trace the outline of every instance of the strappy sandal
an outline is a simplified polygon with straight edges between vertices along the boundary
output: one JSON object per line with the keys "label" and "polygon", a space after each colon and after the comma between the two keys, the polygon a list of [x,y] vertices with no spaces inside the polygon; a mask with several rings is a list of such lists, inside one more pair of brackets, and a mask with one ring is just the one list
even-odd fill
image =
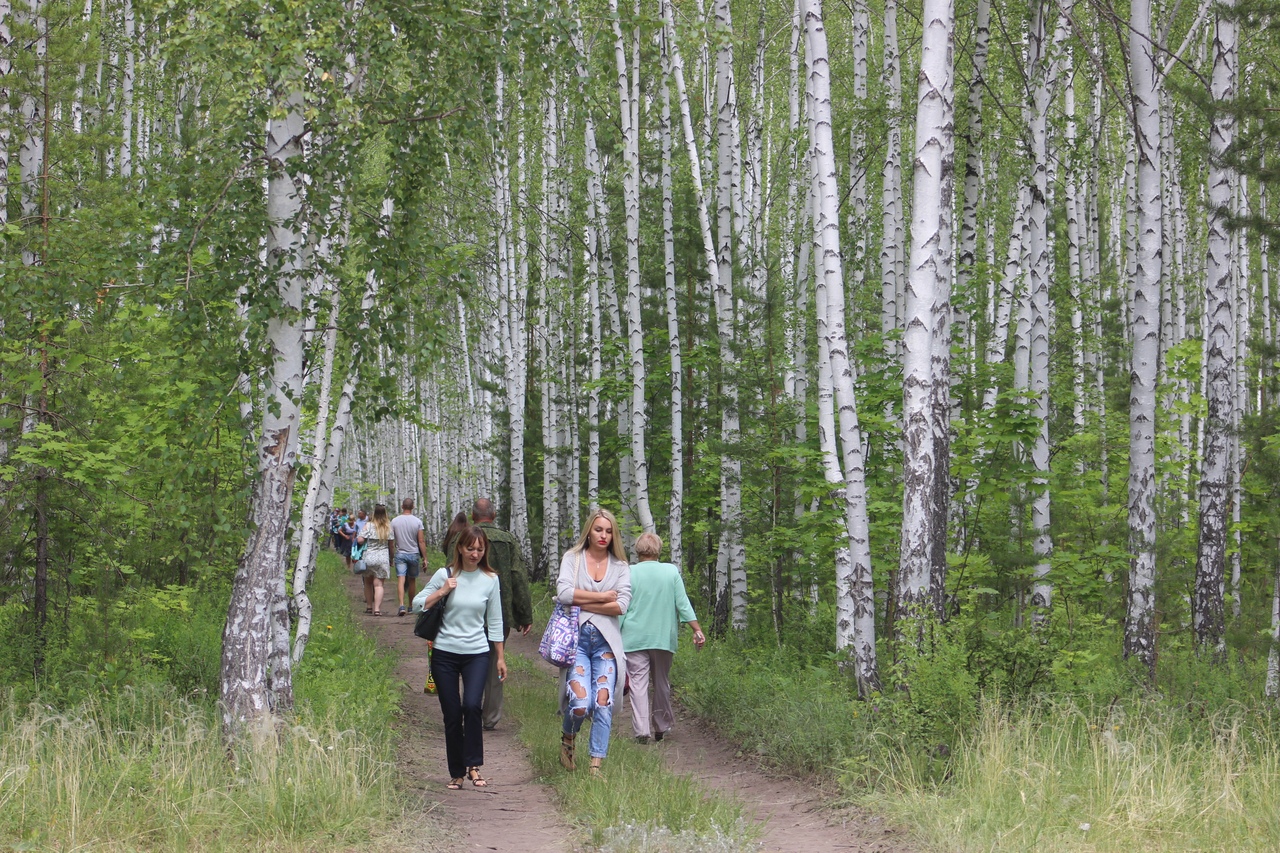
{"label": "strappy sandal", "polygon": [[447,789],[452,790],[462,790],[465,780],[466,779],[460,777],[449,780],[451,781],[446,786]]}
{"label": "strappy sandal", "polygon": [[559,759],[562,766],[566,769],[572,771],[576,769],[576,765],[574,757],[575,747],[575,736],[571,735],[562,735],[560,754]]}
{"label": "strappy sandal", "polygon": [[480,788],[487,787],[488,783],[482,776],[478,767],[470,767],[467,771],[467,777],[476,788]]}
{"label": "strappy sandal", "polygon": [[381,617],[382,615],[381,611],[379,610],[375,610],[371,612],[374,617]]}

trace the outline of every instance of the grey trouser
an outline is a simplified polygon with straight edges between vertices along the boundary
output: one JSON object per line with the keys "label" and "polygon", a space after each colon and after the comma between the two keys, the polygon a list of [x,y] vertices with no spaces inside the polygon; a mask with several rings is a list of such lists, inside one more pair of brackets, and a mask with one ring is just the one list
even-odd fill
{"label": "grey trouser", "polygon": [[[674,654],[665,650],[651,649],[626,652],[627,671],[633,727],[636,737],[668,732],[674,724],[674,715],[671,698],[670,672]],[[652,700],[650,704],[650,687],[652,683]],[[650,717],[652,708],[652,729]]]}
{"label": "grey trouser", "polygon": [[[490,643],[489,667],[483,700],[482,715],[482,725],[484,729],[493,729],[501,719],[503,702],[503,682],[499,679],[497,667],[497,655],[492,643]],[[504,632],[504,643],[510,632],[507,628]]]}

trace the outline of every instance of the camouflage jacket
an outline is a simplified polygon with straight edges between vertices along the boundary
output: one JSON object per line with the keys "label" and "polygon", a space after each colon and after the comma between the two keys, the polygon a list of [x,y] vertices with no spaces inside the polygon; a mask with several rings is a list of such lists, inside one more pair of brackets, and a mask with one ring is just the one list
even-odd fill
{"label": "camouflage jacket", "polygon": [[504,634],[520,626],[532,624],[533,620],[530,586],[519,542],[512,534],[504,530],[495,523],[486,521],[477,525],[484,530],[489,541],[488,564],[498,573],[503,614]]}

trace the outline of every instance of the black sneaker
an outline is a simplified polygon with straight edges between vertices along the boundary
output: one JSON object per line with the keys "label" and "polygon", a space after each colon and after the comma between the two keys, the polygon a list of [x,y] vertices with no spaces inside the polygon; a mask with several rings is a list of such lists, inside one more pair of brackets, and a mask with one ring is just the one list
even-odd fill
{"label": "black sneaker", "polygon": [[662,741],[664,738],[666,733],[661,731],[655,733],[654,738],[655,741],[658,742]]}

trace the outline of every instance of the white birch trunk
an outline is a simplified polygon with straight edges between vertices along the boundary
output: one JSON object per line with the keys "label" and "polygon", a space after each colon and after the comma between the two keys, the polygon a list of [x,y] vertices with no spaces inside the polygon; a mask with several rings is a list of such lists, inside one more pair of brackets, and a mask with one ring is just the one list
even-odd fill
{"label": "white birch trunk", "polygon": [[830,458],[824,466],[830,483],[834,473],[837,497],[843,503],[844,535],[837,544],[837,649],[848,654],[860,696],[866,698],[879,688],[875,635],[875,614],[862,435],[856,409],[853,368],[849,358],[845,330],[844,274],[841,260],[838,209],[839,187],[835,161],[828,48],[820,0],[802,0],[806,37],[811,107],[809,122],[815,207],[814,226],[815,256],[820,259],[817,292],[819,336],[826,351],[839,418],[841,458],[834,466]]}
{"label": "white birch trunk", "polygon": [[717,601],[727,597],[731,623],[735,631],[744,632],[746,628],[747,596],[742,520],[741,463],[736,456],[739,437],[738,394],[736,372],[737,358],[733,345],[736,325],[732,275],[734,237],[742,234],[736,227],[738,194],[738,168],[740,161],[740,144],[734,131],[736,123],[736,90],[733,71],[733,34],[729,0],[716,0],[714,7],[715,27],[719,45],[716,56],[717,152],[717,196],[718,278],[713,282],[722,377],[721,441],[726,449],[721,456],[721,530],[717,561]]}
{"label": "white birch trunk", "polygon": [[1048,113],[1055,80],[1056,61],[1048,55],[1048,3],[1043,0],[1032,0],[1029,30],[1029,64],[1032,69],[1031,116],[1032,173],[1029,224],[1029,289],[1027,302],[1029,309],[1028,347],[1029,361],[1028,391],[1037,425],[1036,437],[1031,449],[1032,475],[1032,524],[1034,565],[1031,603],[1037,623],[1044,620],[1051,605],[1052,585],[1047,579],[1051,567],[1052,543],[1050,536],[1049,451],[1049,283],[1051,272],[1051,250],[1048,223]]}
{"label": "white birch trunk", "polygon": [[121,126],[122,136],[119,159],[121,177],[130,178],[133,172],[134,144],[134,108],[136,24],[133,6],[131,0],[124,0],[123,11],[123,19],[125,34],[125,58],[121,83],[122,105]]}
{"label": "white birch trunk", "polygon": [[1271,611],[1271,644],[1268,657],[1264,690],[1265,696],[1280,704],[1280,534],[1275,539],[1277,561],[1274,578]]}
{"label": "white birch trunk", "polygon": [[268,388],[271,404],[263,407],[258,446],[258,472],[251,501],[252,531],[235,575],[223,640],[220,687],[223,728],[232,735],[259,717],[292,708],[291,661],[278,655],[280,631],[288,634],[287,609],[283,626],[278,623],[280,610],[275,600],[284,594],[290,508],[296,470],[306,319],[303,313],[305,239],[295,227],[302,207],[302,184],[290,170],[302,156],[306,126],[302,113],[303,95],[294,91],[269,126],[266,149],[270,174],[267,202],[268,226],[268,273],[282,309],[267,321],[266,341],[271,355]]}
{"label": "white birch trunk", "polygon": [[619,18],[617,0],[610,0],[610,10],[615,39],[615,57],[619,96],[624,159],[623,182],[627,256],[627,279],[626,306],[631,387],[630,418],[630,437],[632,488],[631,494],[639,526],[645,532],[653,532],[655,528],[648,493],[648,461],[645,441],[648,419],[645,385],[646,375],[644,357],[640,291],[639,230],[640,198],[639,128],[635,123],[638,116],[638,93],[633,100],[633,91],[628,77],[626,47]]}
{"label": "white birch trunk", "polygon": [[668,525],[670,562],[683,569],[684,565],[682,528],[683,522],[683,373],[677,289],[674,227],[670,88],[672,84],[669,42],[665,29],[660,41],[662,48],[661,118],[660,123],[662,211],[664,255],[664,281],[670,367],[671,447],[671,494]]}
{"label": "white birch trunk", "polygon": [[[977,263],[978,209],[983,182],[983,97],[987,83],[986,70],[990,38],[990,0],[978,0],[974,23],[974,38],[972,50],[972,73],[968,89],[968,124],[965,136],[966,144],[962,211],[957,253],[955,288],[958,300],[966,304],[973,304],[972,294],[968,293],[969,280]],[[963,340],[968,326],[968,315],[956,311],[957,336]]]}
{"label": "white birch trunk", "polygon": [[[882,176],[882,239],[880,252],[882,289],[881,330],[886,337],[902,327],[898,309],[904,266],[904,247],[907,241],[903,205],[902,174],[902,136],[900,115],[902,92],[900,59],[897,28],[898,0],[885,0],[883,16],[883,76],[886,89],[886,137],[885,160]],[[901,344],[886,340],[885,351],[890,358],[902,353]]]}
{"label": "white birch trunk", "polygon": [[12,137],[12,130],[10,126],[10,109],[12,63],[10,50],[13,39],[9,20],[12,14],[11,0],[0,0],[0,229],[8,223],[8,208],[10,164],[10,149]]}
{"label": "white birch trunk", "polygon": [[[1203,339],[1206,410],[1199,491],[1199,538],[1192,621],[1198,645],[1219,654],[1224,650],[1225,623],[1224,588],[1227,544],[1230,450],[1233,400],[1231,378],[1236,366],[1233,343],[1235,301],[1231,285],[1231,234],[1229,230],[1234,175],[1221,160],[1234,141],[1235,119],[1227,110],[1214,114],[1210,137],[1211,154],[1208,179],[1209,202]],[[1216,23],[1211,93],[1215,101],[1227,103],[1235,99],[1237,56],[1237,23],[1234,18],[1219,15]],[[1235,0],[1223,0],[1223,7],[1233,9]]]}
{"label": "white birch trunk", "polygon": [[[33,232],[38,230],[41,207],[41,176],[44,170],[45,137],[45,103],[33,87],[27,87],[21,96],[19,107],[21,126],[21,138],[19,152],[20,210],[24,228]],[[47,56],[47,23],[42,0],[28,0],[28,12],[21,15],[20,20],[33,30],[35,54],[38,67],[42,66]],[[36,266],[40,261],[39,255],[30,248],[24,248],[22,254],[23,266]],[[30,421],[29,414],[24,420],[24,425]],[[35,241],[27,240],[28,247]]]}
{"label": "white birch trunk", "polygon": [[944,618],[944,595],[933,562],[937,537],[945,537],[945,528],[939,530],[935,511],[936,465],[945,464],[937,452],[933,397],[935,328],[944,321],[950,285],[950,213],[952,170],[950,138],[953,132],[952,59],[953,6],[946,0],[925,0],[921,66],[918,92],[910,258],[903,332],[904,505],[897,601],[911,619]]}
{"label": "white birch trunk", "polygon": [[1128,527],[1131,562],[1123,655],[1141,660],[1153,677],[1156,657],[1155,611],[1156,554],[1155,458],[1156,383],[1159,353],[1160,311],[1159,301],[1162,265],[1160,224],[1163,204],[1160,183],[1160,81],[1157,70],[1151,22],[1152,0],[1133,0],[1129,25],[1130,78],[1135,146],[1135,249],[1130,290],[1131,370],[1129,449],[1130,457]]}

